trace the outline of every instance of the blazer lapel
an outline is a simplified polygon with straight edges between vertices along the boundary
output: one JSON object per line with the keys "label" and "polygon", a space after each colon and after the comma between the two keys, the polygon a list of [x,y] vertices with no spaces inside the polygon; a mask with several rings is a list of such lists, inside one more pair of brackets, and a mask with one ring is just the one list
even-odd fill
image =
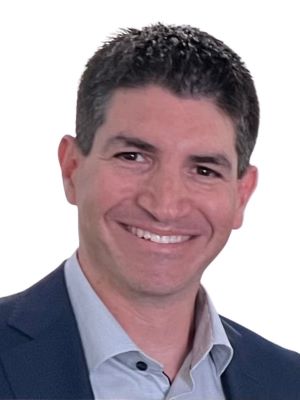
{"label": "blazer lapel", "polygon": [[226,399],[231,400],[267,400],[269,397],[267,390],[258,377],[259,363],[258,365],[255,359],[256,357],[247,346],[247,341],[243,339],[242,334],[233,327],[228,320],[221,317],[222,322],[230,342],[234,350],[234,355],[231,362],[221,378]]}
{"label": "blazer lapel", "polygon": [[64,280],[63,267],[61,267],[42,281],[21,295],[11,316],[9,323],[15,343],[13,347],[5,352],[1,358],[9,381],[16,398],[78,399],[93,399],[92,391],[89,380],[87,368],[75,319],[69,300]]}

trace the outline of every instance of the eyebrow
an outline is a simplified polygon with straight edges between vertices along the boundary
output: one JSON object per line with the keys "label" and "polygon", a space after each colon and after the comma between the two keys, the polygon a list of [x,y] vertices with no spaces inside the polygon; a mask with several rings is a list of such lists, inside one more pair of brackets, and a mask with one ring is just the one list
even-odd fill
{"label": "eyebrow", "polygon": [[220,166],[224,167],[229,170],[232,169],[232,164],[227,157],[223,154],[222,154],[216,153],[218,154],[200,155],[194,155],[190,156],[190,160],[195,163],[202,164],[211,164]]}
{"label": "eyebrow", "polygon": [[144,151],[150,152],[154,153],[157,152],[157,148],[153,145],[138,138],[122,134],[118,134],[118,135],[111,137],[106,143],[103,150],[107,151],[111,146],[118,145],[124,145],[128,147],[134,147]]}

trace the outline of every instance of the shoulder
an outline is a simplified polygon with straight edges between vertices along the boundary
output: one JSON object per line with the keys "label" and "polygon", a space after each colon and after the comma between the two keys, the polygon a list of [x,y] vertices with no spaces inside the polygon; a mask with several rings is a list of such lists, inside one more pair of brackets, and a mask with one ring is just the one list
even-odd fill
{"label": "shoulder", "polygon": [[271,384],[280,391],[281,389],[285,394],[288,387],[300,391],[300,355],[296,352],[286,349],[278,345],[273,343],[252,331],[226,318],[221,317],[222,322],[226,332],[234,350],[234,356],[232,362],[234,366],[246,368],[248,374]]}
{"label": "shoulder", "polygon": [[42,329],[52,319],[56,317],[59,311],[68,300],[67,291],[65,287],[63,264],[40,281],[29,288],[19,293],[11,295],[6,297],[0,298],[0,350],[5,349],[7,345],[14,343],[14,336],[18,342],[21,336],[21,332],[30,336],[37,328]]}
{"label": "shoulder", "polygon": [[60,288],[64,282],[64,261],[60,266],[39,281],[30,287],[21,292],[4,297],[0,298],[0,316],[4,314],[12,308],[20,299],[34,297],[32,298],[43,296],[48,292],[52,293],[55,288]]}
{"label": "shoulder", "polygon": [[264,352],[269,353],[275,356],[283,356],[291,359],[291,360],[295,359],[296,361],[300,362],[300,355],[296,352],[286,349],[270,341],[249,329],[225,317],[221,316],[221,320],[228,336],[235,339],[234,341],[245,346],[247,343],[247,349],[251,350],[255,350]]}

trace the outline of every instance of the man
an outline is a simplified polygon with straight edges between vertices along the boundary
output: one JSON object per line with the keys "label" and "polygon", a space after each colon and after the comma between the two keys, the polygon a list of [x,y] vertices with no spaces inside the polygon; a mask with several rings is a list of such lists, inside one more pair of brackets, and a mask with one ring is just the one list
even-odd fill
{"label": "man", "polygon": [[49,276],[26,291],[2,300],[1,308],[0,398],[63,399],[214,399],[265,400],[300,399],[300,356],[274,345],[246,329],[218,315],[204,289],[199,283],[204,270],[223,248],[232,230],[241,226],[246,205],[256,185],[257,169],[249,163],[257,135],[259,115],[258,101],[251,76],[239,57],[223,43],[195,28],[184,26],[166,26],[158,24],[139,30],[131,29],[123,32],[105,44],[90,60],[82,77],[78,93],[76,138],[65,136],[59,145],[59,157],[66,196],[69,202],[78,207],[79,231],[79,247],[76,253]]}

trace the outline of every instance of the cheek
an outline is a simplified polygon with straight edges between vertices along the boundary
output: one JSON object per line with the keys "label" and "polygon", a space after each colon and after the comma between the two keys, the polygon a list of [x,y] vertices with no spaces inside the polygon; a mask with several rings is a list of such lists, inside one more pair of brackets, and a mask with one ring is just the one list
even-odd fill
{"label": "cheek", "polygon": [[233,229],[236,217],[237,201],[236,191],[232,189],[228,189],[226,190],[219,190],[207,196],[204,200],[203,207],[203,211],[206,215],[212,226],[214,232],[219,231],[220,234],[226,234]]}
{"label": "cheek", "polygon": [[89,219],[91,223],[98,221],[104,217],[114,207],[123,201],[127,198],[132,198],[137,187],[129,183],[124,179],[120,179],[120,177],[115,174],[104,173],[104,170],[103,173],[88,177],[83,183],[82,181],[81,191],[78,203],[79,212],[85,217]]}

